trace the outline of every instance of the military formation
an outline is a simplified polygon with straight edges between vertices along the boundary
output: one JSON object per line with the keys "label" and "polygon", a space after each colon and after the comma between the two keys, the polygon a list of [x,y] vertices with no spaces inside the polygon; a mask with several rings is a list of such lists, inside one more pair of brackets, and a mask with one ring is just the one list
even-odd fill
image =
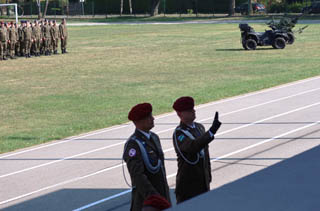
{"label": "military formation", "polygon": [[40,21],[36,20],[33,22],[25,21],[21,21],[20,24],[12,22],[0,22],[0,60],[15,59],[18,57],[24,57],[29,58],[33,56],[38,57],[42,55],[47,56],[54,54],[58,54],[59,44],[60,40],[61,54],[67,53],[66,49],[67,45],[68,35],[68,31],[66,25],[66,21],[64,18],[58,26],[56,20],[45,20]]}

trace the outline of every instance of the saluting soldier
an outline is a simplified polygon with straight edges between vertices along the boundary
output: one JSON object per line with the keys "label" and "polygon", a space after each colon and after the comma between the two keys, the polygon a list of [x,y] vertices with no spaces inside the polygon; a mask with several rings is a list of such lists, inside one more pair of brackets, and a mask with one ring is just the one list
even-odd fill
{"label": "saluting soldier", "polygon": [[10,27],[8,28],[9,36],[9,55],[11,59],[15,59],[15,47],[17,38],[16,35],[17,35],[14,24],[13,23],[12,21],[10,24]]}
{"label": "saluting soldier", "polygon": [[34,50],[35,56],[40,56],[40,47],[42,36],[41,29],[37,20],[34,21],[33,32],[32,30],[33,34],[33,38],[34,42],[33,41],[34,46]]}
{"label": "saluting soldier", "polygon": [[7,39],[8,41],[7,34],[7,30],[5,26],[4,27],[4,22],[1,21],[0,24],[0,60],[7,60],[6,54],[7,44]]}
{"label": "saluting soldier", "polygon": [[58,54],[57,50],[58,50],[59,34],[59,28],[56,23],[56,20],[53,20],[53,24],[51,28],[52,44],[54,54]]}
{"label": "saluting soldier", "polygon": [[168,183],[167,182],[164,161],[164,155],[159,138],[156,134],[150,131],[154,126],[154,119],[152,115],[152,106],[148,103],[143,103],[135,106],[130,110],[128,117],[135,125],[136,129],[134,133],[130,136],[125,145],[124,149],[123,158],[127,164],[127,167],[131,177],[132,185],[131,211],[141,211],[144,206],[154,206],[154,204],[149,202],[158,201],[159,206],[164,209],[170,207],[170,200]]}
{"label": "saluting soldier", "polygon": [[206,132],[203,125],[194,121],[196,117],[194,106],[194,99],[188,96],[179,98],[174,102],[173,107],[180,119],[180,124],[175,130],[173,136],[173,144],[177,155],[178,165],[178,170],[176,178],[176,187],[175,191],[177,203],[180,203],[193,197],[210,190],[210,183],[212,179],[208,144],[214,139],[214,136],[220,127],[221,123],[218,118],[218,114],[217,111],[212,125],[208,131]]}
{"label": "saluting soldier", "polygon": [[67,53],[66,49],[67,45],[68,36],[68,32],[66,24],[66,19],[62,19],[62,21],[60,25],[59,26],[59,30],[61,42],[61,49],[62,53]]}

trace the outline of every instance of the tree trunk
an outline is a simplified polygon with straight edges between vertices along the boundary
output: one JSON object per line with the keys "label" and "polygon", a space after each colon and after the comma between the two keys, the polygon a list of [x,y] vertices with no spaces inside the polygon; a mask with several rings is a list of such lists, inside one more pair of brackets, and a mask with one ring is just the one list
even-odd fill
{"label": "tree trunk", "polygon": [[45,18],[47,12],[49,1],[50,0],[46,0],[45,8],[43,14],[43,16],[41,17]]}
{"label": "tree trunk", "polygon": [[[9,18],[10,14],[10,9],[8,5],[7,10],[7,15]],[[6,0],[6,4],[10,3],[9,2],[9,0]]]}
{"label": "tree trunk", "polygon": [[133,1],[129,0],[129,4],[130,14],[132,14],[132,2]]}
{"label": "tree trunk", "polygon": [[233,16],[235,12],[234,10],[235,6],[235,0],[229,0],[229,16]]}
{"label": "tree trunk", "polygon": [[253,1],[249,0],[248,1],[248,15],[251,15],[252,13],[252,6],[251,2]]}
{"label": "tree trunk", "polygon": [[123,0],[121,0],[120,3],[120,16],[122,16],[123,10]]}
{"label": "tree trunk", "polygon": [[38,18],[40,21],[41,17],[41,5],[40,0],[36,0],[37,5],[38,9]]}
{"label": "tree trunk", "polygon": [[150,15],[153,16],[158,15],[158,11],[160,3],[160,0],[151,0],[151,6]]}

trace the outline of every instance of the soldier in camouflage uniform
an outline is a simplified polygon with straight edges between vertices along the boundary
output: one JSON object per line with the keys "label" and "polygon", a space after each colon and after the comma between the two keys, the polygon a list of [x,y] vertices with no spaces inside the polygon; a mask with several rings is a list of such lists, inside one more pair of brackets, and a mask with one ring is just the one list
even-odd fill
{"label": "soldier in camouflage uniform", "polygon": [[40,55],[43,55],[45,51],[44,43],[43,36],[44,38],[43,33],[43,28],[44,22],[41,20],[39,23],[39,25],[41,30],[41,34],[40,49]]}
{"label": "soldier in camouflage uniform", "polygon": [[59,27],[57,25],[55,20],[54,19],[53,24],[51,28],[52,44],[54,54],[58,54],[57,50],[58,50],[59,34]]}
{"label": "soldier in camouflage uniform", "polygon": [[50,37],[51,39],[50,32],[50,28],[47,20],[45,20],[43,25],[42,28],[43,39],[44,51],[45,55],[48,56],[49,54],[49,47],[50,49],[49,43]]}
{"label": "soldier in camouflage uniform", "polygon": [[25,21],[21,21],[21,24],[19,28],[18,29],[19,38],[20,48],[20,56],[25,56],[25,52],[24,39],[24,34],[23,30],[26,26],[26,22]]}
{"label": "soldier in camouflage uniform", "polygon": [[20,42],[19,37],[18,24],[16,23],[14,23],[15,30],[16,34],[16,39],[15,50],[15,54],[16,56],[20,56]]}
{"label": "soldier in camouflage uniform", "polygon": [[4,24],[6,29],[7,29],[7,33],[6,38],[7,36],[7,42],[6,40],[7,44],[6,49],[5,48],[6,57],[8,58],[10,50],[10,44],[9,35],[10,23],[6,23]]}
{"label": "soldier in camouflage uniform", "polygon": [[42,36],[41,29],[37,20],[35,20],[34,23],[33,32],[32,30],[33,36],[34,43],[33,41],[34,47],[34,52],[35,56],[40,56],[40,46],[42,38]]}
{"label": "soldier in camouflage uniform", "polygon": [[53,50],[52,34],[52,28],[53,24],[51,20],[49,22],[48,20],[49,30],[49,38],[48,42],[49,50],[49,55],[51,55]]}
{"label": "soldier in camouflage uniform", "polygon": [[66,20],[64,19],[62,19],[62,21],[60,25],[59,26],[59,30],[61,42],[61,49],[62,53],[67,53],[66,49],[67,45],[68,35],[68,31],[66,25]]}
{"label": "soldier in camouflage uniform", "polygon": [[7,31],[6,27],[5,27],[3,22],[0,22],[0,60],[7,60],[6,56],[7,42],[8,38],[7,37]]}
{"label": "soldier in camouflage uniform", "polygon": [[13,23],[12,21],[10,24],[10,27],[8,28],[9,36],[9,55],[11,59],[15,59],[15,47],[17,38],[16,35],[17,35],[14,24]]}
{"label": "soldier in camouflage uniform", "polygon": [[29,22],[27,22],[25,27],[23,29],[24,38],[23,42],[24,46],[24,53],[26,58],[30,58],[31,57],[30,53],[32,42],[32,30]]}
{"label": "soldier in camouflage uniform", "polygon": [[34,32],[34,28],[35,24],[31,22],[30,21],[30,25],[32,34],[31,35],[32,39],[30,51],[31,56],[35,56],[35,44],[34,39],[35,41]]}

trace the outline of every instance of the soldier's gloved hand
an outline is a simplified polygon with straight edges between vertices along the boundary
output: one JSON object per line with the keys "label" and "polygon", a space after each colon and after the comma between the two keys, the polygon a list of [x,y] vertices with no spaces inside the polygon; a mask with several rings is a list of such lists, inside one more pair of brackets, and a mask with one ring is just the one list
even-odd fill
{"label": "soldier's gloved hand", "polygon": [[222,123],[219,121],[219,114],[217,111],[215,114],[214,120],[212,124],[212,125],[209,130],[210,130],[211,133],[216,134],[216,133],[220,127]]}

